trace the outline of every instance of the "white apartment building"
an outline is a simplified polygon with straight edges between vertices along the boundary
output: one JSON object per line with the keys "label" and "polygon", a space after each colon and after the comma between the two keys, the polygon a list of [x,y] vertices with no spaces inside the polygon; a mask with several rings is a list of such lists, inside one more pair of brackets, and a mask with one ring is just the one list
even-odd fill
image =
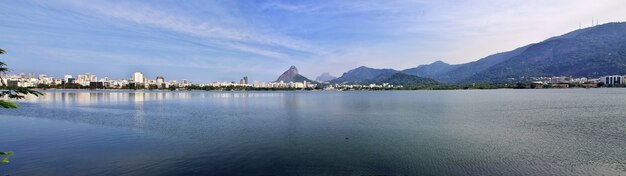
{"label": "white apartment building", "polygon": [[140,72],[134,72],[132,76],[132,79],[130,79],[136,83],[141,84],[145,84],[146,79],[144,75]]}
{"label": "white apartment building", "polygon": [[625,83],[624,79],[626,76],[614,75],[610,76],[605,76],[601,78],[601,81],[606,85],[617,85],[626,84],[626,81]]}

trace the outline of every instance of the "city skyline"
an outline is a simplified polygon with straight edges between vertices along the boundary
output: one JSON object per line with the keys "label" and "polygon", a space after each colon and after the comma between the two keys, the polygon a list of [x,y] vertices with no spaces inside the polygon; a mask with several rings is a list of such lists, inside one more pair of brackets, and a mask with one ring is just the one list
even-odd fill
{"label": "city skyline", "polygon": [[126,77],[125,73],[140,71],[147,75],[168,75],[173,79],[188,79],[195,82],[209,82],[215,80],[239,80],[242,75],[254,75],[258,81],[270,81],[291,65],[297,65],[305,76],[314,78],[325,71],[337,76],[350,69],[363,65],[370,67],[404,69],[441,60],[450,63],[463,63],[479,59],[490,54],[506,51],[596,23],[623,21],[625,4],[620,1],[511,1],[435,2],[413,1],[387,1],[331,2],[319,3],[315,1],[263,1],[191,2],[187,3],[134,1],[128,2],[94,1],[88,2],[67,0],[63,1],[10,1],[0,4],[0,15],[5,21],[0,28],[2,35],[0,46],[8,52],[2,57],[14,72],[48,73],[56,75],[90,73],[118,78]]}
{"label": "city skyline", "polygon": [[5,85],[20,87],[37,87],[41,84],[51,86],[70,84],[80,85],[86,87],[109,88],[128,88],[129,84],[133,84],[132,87],[148,88],[152,85],[159,89],[165,89],[171,86],[181,87],[185,87],[193,85],[200,86],[208,86],[221,87],[232,86],[257,87],[274,87],[278,88],[287,87],[303,88],[308,87],[314,87],[318,84],[304,81],[305,82],[291,82],[276,81],[264,82],[256,80],[252,81],[249,80],[248,76],[244,76],[240,77],[239,81],[233,80],[218,80],[207,82],[193,82],[186,79],[177,80],[173,79],[167,80],[166,76],[160,75],[152,77],[141,72],[137,71],[132,73],[128,76],[130,77],[118,79],[110,78],[106,75],[99,77],[97,75],[89,73],[75,74],[77,75],[69,74],[61,76],[54,76],[43,73],[18,73],[0,74],[0,77]]}
{"label": "city skyline", "polygon": [[[151,85],[156,85],[160,89],[173,85],[180,87],[184,87],[193,85],[200,86],[212,86],[216,87],[237,86],[264,87],[288,87],[292,86],[305,87],[309,85],[314,87],[318,84],[329,86],[340,86],[338,85],[349,86],[397,86],[388,83],[384,83],[379,85],[370,83],[364,84],[348,84],[344,83],[338,84],[332,84],[332,82],[315,80],[314,82],[300,81],[271,81],[267,82],[255,80],[251,82],[247,76],[240,77],[239,82],[235,80],[218,80],[207,82],[193,82],[186,79],[179,80],[173,79],[169,80],[163,75],[154,76],[155,79],[150,79],[150,77],[138,71],[131,73],[129,78],[115,79],[111,79],[106,75],[102,77],[89,73],[77,74],[76,76],[69,74],[57,77],[42,73],[38,73],[0,74],[4,84],[11,86],[26,87],[37,87],[38,84],[53,85],[60,85],[68,83],[77,84],[84,86],[93,86],[92,83],[97,83],[105,85],[104,87],[111,88],[115,87],[120,88],[132,83],[147,88]],[[568,84],[572,83],[577,84],[589,84],[604,83],[604,85],[621,85],[626,84],[626,75],[604,75],[602,76],[593,78],[566,76],[533,77],[528,80],[532,84]],[[14,81],[12,86],[9,81]]]}

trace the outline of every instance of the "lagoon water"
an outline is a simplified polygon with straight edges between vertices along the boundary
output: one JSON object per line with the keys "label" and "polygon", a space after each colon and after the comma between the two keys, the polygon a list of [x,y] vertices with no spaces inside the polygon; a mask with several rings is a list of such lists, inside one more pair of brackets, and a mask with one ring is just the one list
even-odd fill
{"label": "lagoon water", "polygon": [[10,164],[0,166],[0,175],[286,175],[626,175],[626,89],[553,89],[549,90],[475,90],[429,91],[277,92],[133,91],[46,91],[46,96],[19,101],[20,109],[0,109],[0,151],[14,151]]}

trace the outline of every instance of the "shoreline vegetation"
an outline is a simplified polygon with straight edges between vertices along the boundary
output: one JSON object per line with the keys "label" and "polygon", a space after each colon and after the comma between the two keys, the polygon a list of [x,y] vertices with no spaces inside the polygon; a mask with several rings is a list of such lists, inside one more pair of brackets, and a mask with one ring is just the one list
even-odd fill
{"label": "shoreline vegetation", "polygon": [[[151,86],[147,88],[135,88],[135,89],[126,87],[118,88],[96,88],[88,86],[83,86],[76,84],[71,84],[51,86],[43,84],[29,88],[40,90],[46,90],[50,89],[55,90],[158,90],[181,91],[190,90],[219,91],[374,91],[397,90],[474,90],[497,89],[558,89],[581,88],[602,88],[625,87],[624,85],[612,86],[614,85],[604,85],[600,83],[596,85],[582,84],[558,84],[553,86],[549,84],[543,85],[538,85],[531,83],[491,83],[489,84],[454,85],[442,85],[420,86],[388,87],[369,87],[365,85],[359,86],[360,85],[343,86],[341,85],[332,87],[332,89],[329,89],[329,85],[323,85],[312,88],[271,88],[263,87],[241,86],[204,86],[194,85],[183,87],[172,86],[167,88],[159,88]],[[0,89],[6,89],[9,87],[1,87]]]}

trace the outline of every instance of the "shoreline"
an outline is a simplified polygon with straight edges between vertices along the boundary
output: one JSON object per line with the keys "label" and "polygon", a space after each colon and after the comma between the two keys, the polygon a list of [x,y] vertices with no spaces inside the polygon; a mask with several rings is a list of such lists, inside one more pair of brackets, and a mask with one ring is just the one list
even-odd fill
{"label": "shoreline", "polygon": [[452,89],[363,89],[335,90],[327,90],[319,89],[307,90],[303,89],[291,90],[286,89],[266,90],[212,90],[190,89],[191,90],[183,89],[179,90],[157,89],[60,89],[52,88],[50,89],[34,88],[31,90],[44,91],[122,91],[145,92],[157,91],[160,92],[173,92],[196,91],[219,92],[270,92],[274,91],[299,92],[319,91],[326,92],[333,92],[356,91],[434,91],[457,90],[558,90],[581,89],[613,89],[626,88],[626,87],[602,87],[592,88],[574,87],[569,88],[484,88]]}

